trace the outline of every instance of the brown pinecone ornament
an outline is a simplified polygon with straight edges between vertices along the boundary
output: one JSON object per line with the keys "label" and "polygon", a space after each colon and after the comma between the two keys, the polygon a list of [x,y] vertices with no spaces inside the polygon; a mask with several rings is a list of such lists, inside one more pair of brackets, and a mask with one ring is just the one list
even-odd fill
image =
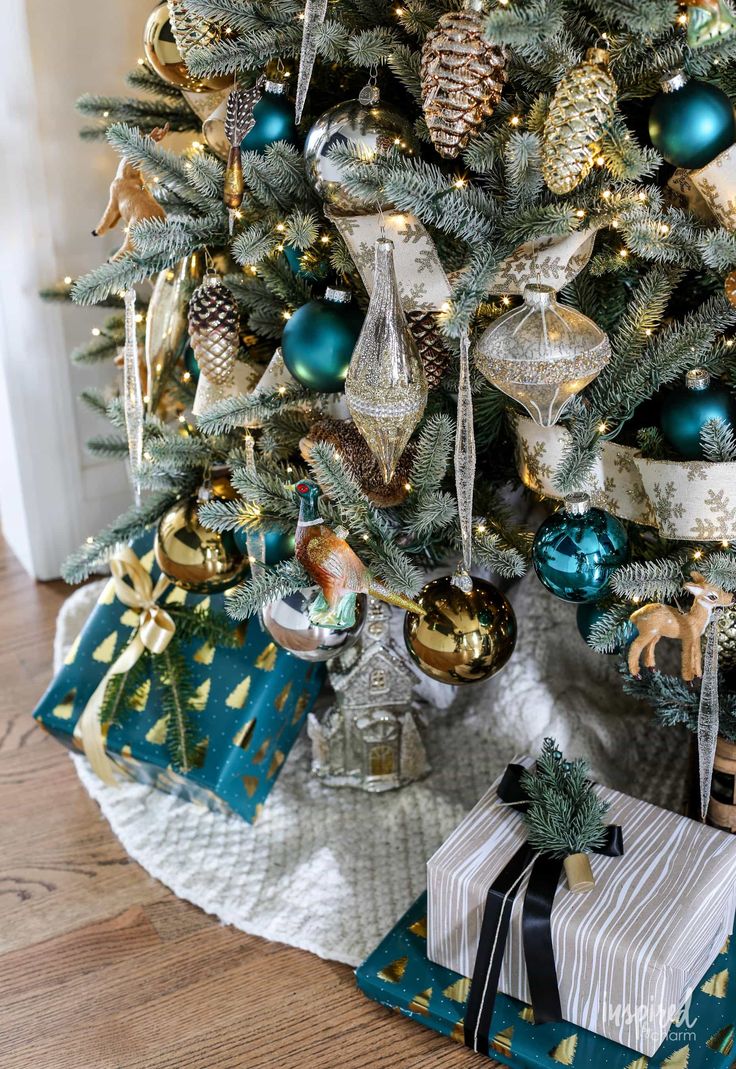
{"label": "brown pinecone ornament", "polygon": [[190,50],[194,47],[200,46],[209,47],[220,42],[223,37],[222,29],[215,24],[195,15],[189,11],[186,0],[168,0],[168,5],[171,28],[178,49],[185,61]]}
{"label": "brown pinecone ornament", "polygon": [[483,34],[484,20],[481,11],[470,8],[462,11],[444,13],[435,28],[428,33],[422,49],[420,74],[424,115],[434,147],[443,157],[454,158],[465,148],[471,136],[478,131],[484,118],[489,117],[500,101],[506,78],[506,50],[489,42]]}
{"label": "brown pinecone ornament", "polygon": [[405,312],[409,328],[417,344],[427,380],[428,388],[433,390],[438,388],[446,372],[451,360],[451,353],[447,348],[434,313],[418,310]]}
{"label": "brown pinecone ornament", "polygon": [[305,461],[309,461],[314,445],[320,443],[332,445],[340,454],[350,472],[360,485],[362,490],[371,502],[378,507],[392,507],[402,504],[408,493],[407,486],[415,452],[413,444],[409,444],[400,458],[393,479],[386,485],[383,475],[378,463],[353,421],[325,418],[312,425],[307,436],[301,439],[300,450]]}
{"label": "brown pinecone ornament", "polygon": [[238,306],[231,292],[221,281],[217,274],[208,274],[194,293],[189,304],[189,329],[192,349],[202,372],[210,383],[224,385],[231,381],[240,344]]}
{"label": "brown pinecone ornament", "polygon": [[718,637],[718,662],[720,670],[733,670],[736,666],[736,608],[724,608],[720,610]]}
{"label": "brown pinecone ornament", "polygon": [[560,195],[570,192],[589,174],[599,150],[599,142],[612,119],[618,90],[608,68],[609,56],[607,49],[589,48],[582,62],[568,71],[559,84],[550,105],[542,142],[542,171],[545,182],[551,192]]}

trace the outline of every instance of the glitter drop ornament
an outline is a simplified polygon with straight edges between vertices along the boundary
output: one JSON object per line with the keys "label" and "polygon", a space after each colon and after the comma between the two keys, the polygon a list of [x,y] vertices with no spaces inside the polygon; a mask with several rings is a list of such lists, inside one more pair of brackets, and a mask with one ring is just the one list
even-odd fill
{"label": "glitter drop ornament", "polygon": [[554,288],[535,284],[527,286],[523,293],[524,304],[501,316],[492,323],[481,337],[475,352],[476,365],[490,383],[522,404],[534,421],[543,427],[556,424],[568,402],[597,376],[610,359],[610,345],[607,335],[590,319],[574,309],[558,304]]}
{"label": "glitter drop ornament", "polygon": [[589,174],[599,150],[599,142],[612,119],[618,90],[608,68],[609,56],[607,49],[595,47],[587,50],[583,61],[566,73],[560,82],[550,104],[542,142],[542,171],[545,182],[550,191],[558,195],[569,193]]}
{"label": "glitter drop ornament", "polygon": [[381,236],[375,242],[375,273],[374,286],[363,327],[354,349],[345,384],[345,396],[352,419],[378,461],[386,484],[391,481],[400,458],[425,409],[428,393],[426,377],[416,343],[407,325],[398,290],[393,259],[393,242]]}
{"label": "glitter drop ornament", "polygon": [[464,10],[445,12],[427,35],[422,49],[420,74],[423,111],[434,147],[443,156],[454,159],[466,147],[470,137],[477,133],[484,119],[490,117],[500,100],[507,77],[506,70],[507,54],[505,49],[489,42],[484,34],[484,17],[480,0],[470,0]]}

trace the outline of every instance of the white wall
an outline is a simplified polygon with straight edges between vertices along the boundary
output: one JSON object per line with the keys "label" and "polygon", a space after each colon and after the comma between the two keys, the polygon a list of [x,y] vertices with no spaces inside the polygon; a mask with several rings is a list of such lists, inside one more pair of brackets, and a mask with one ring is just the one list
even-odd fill
{"label": "white wall", "polygon": [[118,245],[114,234],[96,240],[90,233],[106,203],[108,186],[117,164],[117,155],[103,142],[81,142],[76,134],[83,120],[73,109],[75,99],[85,91],[111,95],[127,93],[122,79],[141,53],[142,30],[154,0],[3,0],[5,66],[0,92],[0,128],[3,132],[0,166],[0,505],[4,535],[25,568],[40,579],[58,576],[60,561],[88,535],[116,516],[131,500],[123,464],[93,459],[83,450],[86,437],[106,431],[106,425],[75,400],[82,387],[108,383],[112,371],[109,363],[97,368],[72,368],[67,356],[105,316],[105,311],[41,302],[36,293],[42,285],[82,273],[104,260]]}

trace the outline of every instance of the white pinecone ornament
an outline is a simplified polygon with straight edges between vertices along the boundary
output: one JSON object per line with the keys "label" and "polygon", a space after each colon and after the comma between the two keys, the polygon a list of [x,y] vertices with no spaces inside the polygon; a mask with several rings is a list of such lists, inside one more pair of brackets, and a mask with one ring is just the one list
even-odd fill
{"label": "white pinecone ornament", "polygon": [[217,274],[208,274],[193,295],[189,304],[189,331],[192,348],[201,371],[210,383],[224,385],[232,381],[236,359],[240,344],[238,306],[231,292],[220,280]]}
{"label": "white pinecone ornament", "polygon": [[596,47],[587,50],[583,61],[566,73],[558,86],[550,105],[542,142],[542,170],[545,183],[551,192],[560,195],[570,192],[588,175],[600,150],[599,143],[613,117],[618,89],[608,68],[609,54],[607,50]]}
{"label": "white pinecone ornament", "polygon": [[421,54],[421,83],[423,111],[434,147],[443,157],[454,158],[465,148],[471,136],[478,131],[484,119],[490,116],[500,101],[506,78],[507,50],[488,41],[483,34],[484,19],[482,13],[472,6],[465,10],[445,13],[426,37]]}

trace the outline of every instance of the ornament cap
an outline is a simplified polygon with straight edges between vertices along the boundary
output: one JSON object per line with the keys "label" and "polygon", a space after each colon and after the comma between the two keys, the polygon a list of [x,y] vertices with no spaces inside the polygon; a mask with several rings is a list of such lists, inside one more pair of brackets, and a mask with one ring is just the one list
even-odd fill
{"label": "ornament cap", "polygon": [[217,273],[209,272],[205,274],[200,286],[208,288],[221,284],[220,276]]}
{"label": "ornament cap", "polygon": [[572,515],[580,516],[586,514],[589,510],[591,506],[591,500],[589,495],[585,493],[574,493],[565,497],[564,502],[565,510]]}
{"label": "ornament cap", "polygon": [[608,49],[603,47],[596,46],[586,49],[585,56],[585,62],[605,66],[609,65],[610,61],[610,54]]}
{"label": "ornament cap", "polygon": [[699,391],[706,389],[710,385],[711,377],[709,371],[705,368],[700,367],[689,370],[686,374],[686,386],[688,390]]}
{"label": "ornament cap", "polygon": [[274,95],[285,95],[289,87],[286,82],[266,79],[263,86],[264,92]]}
{"label": "ornament cap", "polygon": [[324,298],[325,300],[340,304],[348,304],[352,299],[352,295],[350,291],[342,288],[334,287],[327,287],[325,291]]}
{"label": "ornament cap", "polygon": [[531,307],[537,309],[543,309],[551,307],[556,301],[556,292],[554,288],[550,286],[539,284],[529,284],[524,289],[523,294],[523,298],[526,304]]}
{"label": "ornament cap", "polygon": [[676,70],[668,74],[661,84],[661,88],[664,93],[673,93],[683,88],[687,83],[689,79],[683,70]]}
{"label": "ornament cap", "polygon": [[380,91],[378,85],[368,82],[360,91],[358,97],[360,104],[367,106],[373,106],[380,102]]}

